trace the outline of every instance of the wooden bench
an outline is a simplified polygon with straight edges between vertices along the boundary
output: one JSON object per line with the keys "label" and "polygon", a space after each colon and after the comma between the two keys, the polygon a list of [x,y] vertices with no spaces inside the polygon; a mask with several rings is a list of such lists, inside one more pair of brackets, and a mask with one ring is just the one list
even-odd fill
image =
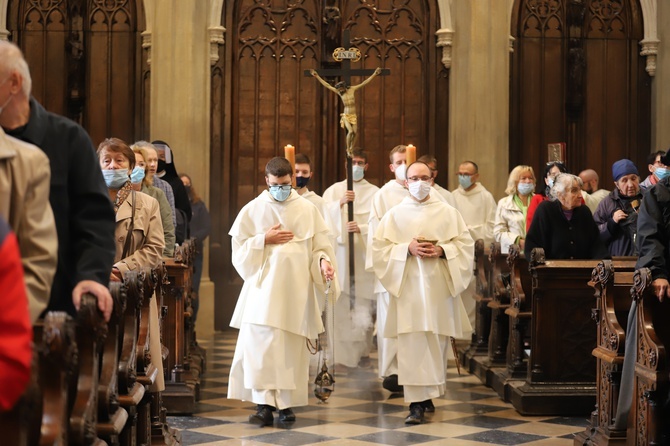
{"label": "wooden bench", "polygon": [[597,324],[597,345],[592,353],[596,360],[596,387],[598,391],[595,409],[592,413],[589,425],[585,431],[576,435],[575,445],[591,444],[598,445],[624,445],[626,440],[626,430],[616,428],[614,423],[618,402],[624,354],[626,324],[631,303],[631,295],[636,258],[630,257],[603,261],[598,263],[592,274],[590,285],[595,289],[596,305],[592,315]]}
{"label": "wooden bench", "polygon": [[661,303],[651,289],[651,272],[646,267],[635,272],[632,295],[638,304],[637,319],[637,328],[638,332],[634,384],[633,403],[628,421],[627,444],[636,446],[668,444],[669,439],[668,410],[666,406],[670,390],[669,380],[670,366],[667,349],[670,344],[670,304],[667,298]]}
{"label": "wooden bench", "polygon": [[595,302],[593,290],[588,284],[593,270],[597,266],[598,260],[544,260],[544,251],[536,247],[537,252],[533,253],[531,262],[532,290],[532,311],[530,325],[531,344],[527,375],[523,385],[511,387],[509,391],[510,401],[518,412],[525,415],[581,415],[590,413],[595,403],[596,388],[595,359],[591,354],[596,345],[596,327],[591,315]]}
{"label": "wooden bench", "polygon": [[474,331],[471,342],[468,348],[464,350],[461,356],[461,362],[470,373],[474,372],[474,356],[488,356],[488,341],[490,332],[491,318],[491,309],[487,306],[491,299],[488,279],[490,272],[489,251],[484,249],[484,240],[480,239],[475,242],[475,259],[474,266],[476,310],[475,317],[475,324]]}

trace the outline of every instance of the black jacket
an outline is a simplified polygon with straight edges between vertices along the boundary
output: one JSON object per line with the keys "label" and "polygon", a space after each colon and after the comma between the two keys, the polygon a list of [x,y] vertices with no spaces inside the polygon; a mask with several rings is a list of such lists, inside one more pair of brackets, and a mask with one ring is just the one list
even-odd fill
{"label": "black jacket", "polygon": [[670,178],[665,178],[647,190],[638,214],[637,245],[639,256],[636,268],[648,267],[652,274],[652,279],[669,278],[668,269],[670,262],[670,252],[669,248],[670,236]]}
{"label": "black jacket", "polygon": [[55,217],[58,239],[58,263],[47,311],[66,311],[73,316],[75,309],[72,300],[72,290],[80,280],[92,280],[107,286],[115,254],[114,232],[115,226],[115,215],[94,147],[86,131],[76,123],[66,118],[46,111],[35,99],[30,98],[30,117],[26,126],[6,132],[7,134],[40,147],[49,158],[51,169],[50,203]]}
{"label": "black jacket", "polygon": [[530,254],[533,248],[538,247],[544,248],[546,259],[600,259],[609,257],[608,250],[600,238],[598,228],[588,207],[583,205],[573,209],[572,219],[568,221],[562,210],[560,202],[556,201],[544,201],[538,206],[531,225],[526,237],[524,250],[526,257],[530,259]]}

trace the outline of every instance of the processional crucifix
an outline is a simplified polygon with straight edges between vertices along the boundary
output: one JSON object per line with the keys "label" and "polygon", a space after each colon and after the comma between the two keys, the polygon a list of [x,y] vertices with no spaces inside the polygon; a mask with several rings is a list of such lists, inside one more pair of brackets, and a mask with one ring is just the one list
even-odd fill
{"label": "processional crucifix", "polygon": [[[347,175],[347,191],[353,191],[353,185],[352,160],[354,144],[356,139],[358,127],[355,99],[355,92],[369,83],[377,76],[389,75],[391,70],[379,68],[375,69],[351,69],[351,62],[358,62],[361,58],[361,50],[351,46],[349,29],[343,31],[342,47],[336,48],[333,53],[333,58],[341,64],[340,68],[334,68],[305,71],[305,76],[313,76],[325,87],[336,94],[342,99],[343,111],[340,116],[340,124],[346,133]],[[349,284],[350,308],[353,309],[355,301],[355,287],[354,232],[348,232],[349,256]],[[358,85],[351,85],[351,76],[370,76]],[[349,201],[347,205],[349,222],[354,221],[353,202]],[[321,77],[342,77],[342,81],[332,85]]]}

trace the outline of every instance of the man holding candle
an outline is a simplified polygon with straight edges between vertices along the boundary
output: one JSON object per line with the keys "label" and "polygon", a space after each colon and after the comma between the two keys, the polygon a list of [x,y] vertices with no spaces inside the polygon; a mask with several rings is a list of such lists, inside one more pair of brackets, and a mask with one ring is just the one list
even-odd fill
{"label": "man holding candle", "polygon": [[414,162],[407,170],[406,184],[410,194],[384,215],[374,233],[372,247],[372,261],[375,274],[391,296],[383,336],[397,341],[397,361],[398,383],[404,387],[404,400],[410,403],[410,412],[404,422],[408,424],[421,424],[424,420],[424,411],[435,411],[431,399],[444,395],[446,382],[447,348],[450,337],[462,338],[472,330],[460,295],[467,287],[473,275],[474,242],[459,212],[433,195],[431,169],[423,162]]}
{"label": "man holding candle", "polygon": [[[245,282],[238,300],[231,324],[240,331],[230,372],[228,398],[252,401],[258,405],[256,413],[249,417],[249,422],[260,426],[273,425],[273,411],[279,409],[279,420],[284,423],[296,421],[291,407],[308,405],[308,384],[309,354],[305,345],[308,340],[315,339],[324,329],[316,297],[312,291],[315,285],[325,293],[326,281],[334,280],[335,272],[331,264],[334,254],[328,236],[328,228],[315,206],[300,197],[291,187],[292,166],[284,157],[274,157],[265,167],[267,189],[240,211],[229,233],[232,237],[232,263]],[[333,300],[340,294],[335,280],[331,289]]]}
{"label": "man holding candle", "polygon": [[[372,320],[371,315],[374,295],[374,273],[365,270],[369,215],[373,197],[379,188],[364,179],[365,172],[368,168],[367,155],[361,148],[353,148],[352,167],[353,190],[347,190],[347,180],[335,183],[326,190],[323,197],[326,202],[329,217],[326,222],[332,222],[331,231],[335,238],[335,249],[340,270],[339,279],[344,296],[338,300],[335,313],[334,347],[337,354],[337,363],[349,367],[354,367],[369,361],[369,355],[372,345]],[[349,283],[350,274],[349,265],[348,233],[354,233],[355,306],[351,309]],[[354,202],[354,221],[348,221],[347,203]]]}
{"label": "man holding candle", "polygon": [[[388,168],[395,174],[395,178],[384,185],[373,197],[369,220],[366,260],[366,269],[372,272],[372,239],[377,226],[385,214],[409,195],[406,188],[407,146],[399,145],[392,149],[389,156],[391,163]],[[383,385],[385,389],[394,392],[402,392],[402,386],[398,385],[396,353],[397,353],[396,339],[384,337],[384,329],[389,301],[389,294],[377,279],[375,285],[375,292],[377,299],[377,336],[378,354],[379,376],[384,378]],[[440,194],[431,192],[432,197],[441,201],[445,200]]]}

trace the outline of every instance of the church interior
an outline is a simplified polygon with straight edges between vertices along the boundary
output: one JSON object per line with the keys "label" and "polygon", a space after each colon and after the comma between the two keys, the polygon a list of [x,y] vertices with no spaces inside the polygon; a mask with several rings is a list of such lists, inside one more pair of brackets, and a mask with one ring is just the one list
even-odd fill
{"label": "church interior", "polygon": [[[561,142],[562,160],[570,172],[592,168],[600,174],[600,185],[613,189],[612,163],[626,157],[636,164],[642,178],[647,175],[647,155],[670,147],[670,3],[664,0],[0,0],[0,39],[15,42],[24,53],[33,77],[33,95],[47,110],[69,117],[87,130],[95,146],[106,138],[169,142],[178,172],[188,173],[210,212],[213,229],[207,243],[196,331],[201,349],[207,352],[193,417],[168,411],[167,423],[181,431],[181,445],[480,445],[484,444],[568,445],[568,444],[624,444],[626,429],[616,431],[595,409],[597,395],[610,395],[611,389],[597,377],[596,360],[591,354],[598,328],[589,308],[597,306],[594,298],[586,310],[583,324],[591,324],[593,346],[574,343],[592,369],[588,378],[556,376],[552,384],[564,380],[580,410],[561,400],[551,410],[532,395],[539,388],[525,369],[542,368],[525,360],[507,360],[516,347],[523,357],[523,333],[503,340],[501,358],[490,352],[495,330],[513,333],[520,316],[470,341],[458,341],[460,374],[452,357],[447,374],[447,395],[436,401],[437,412],[420,426],[403,425],[404,401],[382,388],[374,367],[338,372],[332,400],[324,404],[311,397],[310,405],[297,412],[299,421],[291,427],[259,429],[244,422],[253,404],[225,399],[237,331],[228,327],[243,283],[232,263],[229,231],[238,211],[265,189],[265,164],[275,156],[283,156],[286,144],[312,159],[314,175],[309,187],[318,194],[346,176],[345,131],[340,127],[340,98],[316,82],[309,69],[337,71],[343,67],[333,54],[344,41],[360,55],[349,64],[352,70],[385,71],[355,94],[356,144],[369,154],[368,181],[380,187],[393,178],[387,155],[398,144],[414,144],[418,154],[437,158],[437,183],[450,191],[458,187],[457,168],[465,159],[479,165],[480,181],[498,200],[504,196],[509,173],[517,165],[530,165],[539,175],[553,158],[548,147]],[[514,307],[509,294],[504,307],[482,304],[505,318]],[[502,383],[495,373],[509,371],[504,379],[536,387],[527,391]],[[618,367],[613,355],[598,357],[598,367]],[[583,396],[575,389],[588,381],[591,393],[583,411]],[[485,277],[486,293],[494,303],[495,281]],[[367,77],[353,73],[349,85],[361,84]],[[483,260],[480,273],[495,269]],[[598,396],[598,408],[609,403]],[[333,84],[339,76],[324,77]]]}

